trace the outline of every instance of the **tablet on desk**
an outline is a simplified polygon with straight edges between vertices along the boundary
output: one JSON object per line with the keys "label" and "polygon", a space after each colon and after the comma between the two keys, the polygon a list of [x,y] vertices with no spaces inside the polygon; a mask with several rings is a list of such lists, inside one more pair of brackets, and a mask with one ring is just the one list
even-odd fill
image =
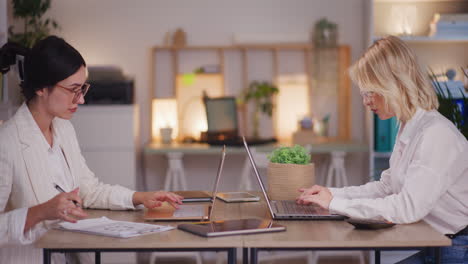
{"label": "tablet on desk", "polygon": [[260,199],[259,197],[254,195],[247,192],[221,192],[217,194],[218,198],[226,202],[250,202],[259,201]]}
{"label": "tablet on desk", "polygon": [[211,202],[212,198],[212,193],[207,191],[177,191],[173,192],[184,197],[183,202]]}
{"label": "tablet on desk", "polygon": [[273,223],[272,219],[238,219],[236,220],[213,221],[178,225],[178,229],[186,231],[200,236],[209,237],[226,236],[231,235],[248,234],[257,233],[274,232],[285,231],[287,227],[277,224]]}

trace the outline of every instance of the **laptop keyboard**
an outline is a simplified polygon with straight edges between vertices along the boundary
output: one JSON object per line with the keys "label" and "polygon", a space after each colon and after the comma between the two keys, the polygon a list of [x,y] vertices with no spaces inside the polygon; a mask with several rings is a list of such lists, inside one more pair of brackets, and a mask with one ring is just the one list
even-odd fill
{"label": "laptop keyboard", "polygon": [[180,204],[179,209],[175,210],[174,215],[176,217],[201,217],[205,215],[205,210],[206,206],[204,205],[181,205]]}
{"label": "laptop keyboard", "polygon": [[275,201],[275,205],[277,210],[277,213],[284,214],[296,214],[294,215],[301,214],[301,215],[308,214],[316,214],[317,212],[316,207],[309,205],[300,205],[295,203],[297,202],[294,201],[282,200],[278,201]]}

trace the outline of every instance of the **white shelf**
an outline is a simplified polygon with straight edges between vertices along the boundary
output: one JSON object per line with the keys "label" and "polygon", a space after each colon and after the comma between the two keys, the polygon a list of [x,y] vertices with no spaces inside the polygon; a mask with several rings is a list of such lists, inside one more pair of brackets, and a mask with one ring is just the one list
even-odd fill
{"label": "white shelf", "polygon": [[[400,36],[400,40],[401,39],[408,43],[468,43],[468,34],[465,36],[455,36],[451,37],[445,36],[444,37],[438,36],[431,36],[433,37],[427,36]],[[379,36],[376,36],[372,39],[375,41],[383,37]]]}

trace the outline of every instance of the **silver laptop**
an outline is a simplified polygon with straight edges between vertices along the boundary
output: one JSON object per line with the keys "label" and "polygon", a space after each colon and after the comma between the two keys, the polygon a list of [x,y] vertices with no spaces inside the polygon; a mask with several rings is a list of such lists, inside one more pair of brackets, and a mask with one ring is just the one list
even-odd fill
{"label": "silver laptop", "polygon": [[210,220],[216,202],[216,198],[218,187],[224,164],[225,157],[226,153],[226,148],[227,147],[223,146],[220,161],[218,167],[217,174],[213,190],[211,202],[210,204],[184,204],[180,205],[178,209],[176,209],[167,203],[163,206],[152,209],[145,210],[144,218],[146,220],[160,221],[177,220],[204,220],[202,221]]}
{"label": "silver laptop", "polygon": [[334,214],[330,214],[329,211],[324,209],[317,206],[309,205],[298,205],[295,201],[287,200],[270,200],[268,195],[264,184],[261,178],[254,160],[247,143],[243,137],[243,142],[256,177],[260,185],[261,189],[263,193],[269,209],[271,215],[273,219],[290,220],[297,219],[320,220],[343,220],[347,217],[345,216]]}

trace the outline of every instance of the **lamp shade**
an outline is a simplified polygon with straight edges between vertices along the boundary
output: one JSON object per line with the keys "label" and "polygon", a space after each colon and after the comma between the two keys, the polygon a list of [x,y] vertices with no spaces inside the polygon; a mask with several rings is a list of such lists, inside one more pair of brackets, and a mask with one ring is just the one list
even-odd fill
{"label": "lamp shade", "polygon": [[153,141],[157,141],[161,139],[160,130],[162,128],[173,128],[172,138],[175,139],[178,134],[178,121],[177,106],[177,102],[175,98],[165,98],[163,99],[153,99],[152,104],[152,137]]}

